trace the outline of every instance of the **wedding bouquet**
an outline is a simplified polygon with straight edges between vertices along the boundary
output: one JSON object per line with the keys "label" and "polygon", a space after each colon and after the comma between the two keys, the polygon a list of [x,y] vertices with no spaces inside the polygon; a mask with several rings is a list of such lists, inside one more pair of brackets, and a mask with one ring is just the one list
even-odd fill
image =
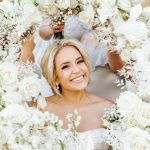
{"label": "wedding bouquet", "polygon": [[[50,26],[55,26],[65,23],[66,18],[71,15],[78,16],[80,21],[91,27],[91,28],[98,24],[98,16],[97,9],[98,9],[100,4],[99,3],[98,1],[84,0],[48,0],[44,1],[40,0],[34,0],[34,3],[35,5],[38,9],[43,19],[48,18],[50,23]],[[63,38],[63,36],[58,33],[58,34],[56,33],[54,37],[59,38]]]}
{"label": "wedding bouquet", "polygon": [[0,30],[0,60],[4,59],[4,58],[10,54],[11,55],[17,56],[17,54],[15,53],[21,46],[21,44],[26,37],[30,34],[32,35],[35,31],[41,21],[41,18],[37,9],[32,3],[32,1],[28,0],[5,0],[7,1],[0,2],[0,25],[1,23]]}

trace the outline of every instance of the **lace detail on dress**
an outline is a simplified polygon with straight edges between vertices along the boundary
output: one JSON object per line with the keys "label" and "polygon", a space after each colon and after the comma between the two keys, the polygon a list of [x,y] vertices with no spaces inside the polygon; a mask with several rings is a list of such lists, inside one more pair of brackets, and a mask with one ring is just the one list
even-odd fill
{"label": "lace detail on dress", "polygon": [[104,128],[99,128],[101,129],[96,129],[84,132],[80,132],[79,135],[80,137],[81,135],[81,139],[82,138],[86,137],[85,138],[89,137],[91,139],[94,146],[94,149],[92,150],[108,150],[109,148],[109,146],[106,142],[106,133],[105,135],[106,131]]}

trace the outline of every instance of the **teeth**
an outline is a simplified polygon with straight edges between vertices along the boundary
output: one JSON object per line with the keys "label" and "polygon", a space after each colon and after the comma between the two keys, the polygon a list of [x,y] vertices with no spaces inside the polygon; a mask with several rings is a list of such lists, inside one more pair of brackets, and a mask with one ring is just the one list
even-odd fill
{"label": "teeth", "polygon": [[72,80],[73,81],[80,81],[82,78],[83,80],[83,76],[81,76]]}

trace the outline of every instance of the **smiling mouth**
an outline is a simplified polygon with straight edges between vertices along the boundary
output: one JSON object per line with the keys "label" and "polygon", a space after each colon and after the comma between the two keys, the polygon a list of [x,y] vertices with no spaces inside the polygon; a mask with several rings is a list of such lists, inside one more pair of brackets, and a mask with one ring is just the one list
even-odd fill
{"label": "smiling mouth", "polygon": [[83,81],[83,80],[85,76],[86,75],[82,75],[80,76],[75,78],[70,81],[72,81],[77,83]]}

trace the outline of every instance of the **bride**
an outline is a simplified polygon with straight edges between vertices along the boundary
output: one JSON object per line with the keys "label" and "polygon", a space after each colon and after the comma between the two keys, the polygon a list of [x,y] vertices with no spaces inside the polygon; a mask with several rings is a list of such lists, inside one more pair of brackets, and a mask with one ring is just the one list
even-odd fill
{"label": "bride", "polygon": [[[124,64],[121,59],[119,55],[113,52],[109,52],[107,49],[103,48],[97,40],[92,31],[87,25],[81,22],[77,16],[69,16],[65,21],[65,25],[63,24],[57,25],[59,26],[51,27],[49,25],[49,21],[45,20],[41,26],[39,32],[41,38],[38,38],[34,43],[32,38],[28,38],[31,40],[27,40],[22,49],[20,61],[26,61],[27,59],[34,60],[37,66],[40,66],[43,55],[49,45],[52,45],[55,40],[53,37],[55,33],[62,31],[64,32],[65,39],[66,38],[70,39],[74,38],[77,39],[82,42],[90,58],[91,68],[92,72],[94,71],[97,66],[101,66],[105,67],[106,64],[109,63],[109,66],[113,73],[114,72],[115,72],[121,68]],[[45,97],[53,95],[53,93],[48,85],[44,77],[43,79],[43,90],[42,95]],[[110,84],[111,87],[111,85],[114,81],[113,80]],[[36,47],[35,45],[36,42]]]}
{"label": "bride", "polygon": [[[105,143],[105,130],[102,121],[102,117],[104,113],[106,108],[110,107],[113,104],[107,100],[87,92],[86,88],[89,82],[90,69],[90,65],[88,56],[80,44],[80,43],[74,40],[63,40],[56,43],[49,47],[43,56],[41,66],[43,74],[52,88],[54,95],[46,98],[47,104],[46,108],[41,111],[47,111],[53,113],[58,116],[62,120],[64,124],[63,128],[67,128],[67,121],[65,117],[68,113],[72,112],[76,109],[82,118],[80,124],[76,129],[79,133],[80,136],[90,136],[94,144],[95,150],[108,150],[109,146]],[[37,106],[34,103],[33,106]]]}

